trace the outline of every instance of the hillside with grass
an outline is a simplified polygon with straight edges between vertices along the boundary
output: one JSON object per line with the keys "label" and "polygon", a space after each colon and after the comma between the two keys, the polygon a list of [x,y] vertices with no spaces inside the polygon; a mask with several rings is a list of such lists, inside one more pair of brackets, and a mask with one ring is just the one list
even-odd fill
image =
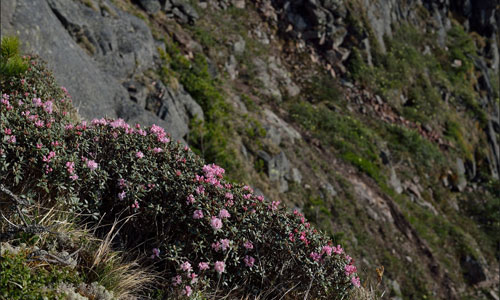
{"label": "hillside with grass", "polygon": [[500,123],[498,24],[500,10],[496,2],[376,1],[186,0],[43,0],[32,2],[20,0],[2,4],[0,163],[1,246],[0,297],[7,299],[258,299],[499,299]]}

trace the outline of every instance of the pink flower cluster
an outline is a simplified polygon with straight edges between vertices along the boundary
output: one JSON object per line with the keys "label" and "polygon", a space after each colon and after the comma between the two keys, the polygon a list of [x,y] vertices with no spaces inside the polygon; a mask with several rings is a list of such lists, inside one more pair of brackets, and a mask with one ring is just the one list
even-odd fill
{"label": "pink flower cluster", "polygon": [[230,214],[226,209],[221,209],[221,211],[219,213],[219,218],[222,219],[226,218],[230,218],[231,215]]}
{"label": "pink flower cluster", "polygon": [[193,214],[193,219],[202,219],[204,215],[203,214],[202,210],[195,210]]}
{"label": "pink flower cluster", "polygon": [[221,239],[221,240],[214,243],[213,242],[211,246],[216,252],[221,251],[219,250],[225,251],[230,248],[229,247],[231,242],[229,239]]}
{"label": "pink flower cluster", "polygon": [[217,230],[221,229],[223,224],[222,225],[222,221],[218,218],[214,216],[212,216],[210,223],[212,228],[215,230]]}
{"label": "pink flower cluster", "polygon": [[195,181],[201,183],[205,182],[217,187],[217,188],[221,188],[223,187],[220,182],[221,177],[222,178],[225,171],[224,169],[214,164],[210,164],[212,165],[205,165],[203,168],[204,175],[202,176],[201,176],[197,174],[195,176]]}
{"label": "pink flower cluster", "polygon": [[6,106],[6,110],[9,111],[13,109],[13,107],[10,103],[9,101],[10,97],[9,95],[5,94],[2,95],[1,104],[4,104],[2,105]]}
{"label": "pink flower cluster", "polygon": [[156,136],[159,142],[163,143],[167,143],[171,141],[170,140],[167,135],[164,129],[161,127],[154,124],[153,124],[150,129],[150,132]]}
{"label": "pink flower cluster", "polygon": [[245,256],[244,261],[244,262],[247,267],[253,267],[255,262],[255,258],[251,256],[247,256],[249,255]]}
{"label": "pink flower cluster", "polygon": [[187,199],[186,203],[189,204],[193,204],[195,201],[195,199],[193,195],[191,193],[187,198]]}
{"label": "pink flower cluster", "polygon": [[215,267],[214,267],[216,271],[220,274],[224,272],[225,270],[225,263],[222,261],[216,261],[215,263]]}

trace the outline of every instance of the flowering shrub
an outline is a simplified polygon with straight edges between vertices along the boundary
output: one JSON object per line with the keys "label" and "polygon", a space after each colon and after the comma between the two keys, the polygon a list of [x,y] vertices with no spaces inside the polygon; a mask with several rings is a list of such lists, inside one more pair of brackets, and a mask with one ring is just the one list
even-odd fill
{"label": "flowering shrub", "polygon": [[268,202],[261,196],[256,196],[249,186],[228,183],[224,178],[225,169],[213,164],[206,164],[186,146],[174,141],[158,125],[147,128],[129,125],[122,120],[102,119],[77,123],[71,119],[71,102],[66,92],[55,85],[52,78],[37,60],[31,59],[29,69],[24,75],[13,77],[1,84],[5,87],[0,106],[0,181],[13,190],[22,191],[32,199],[52,199],[70,209],[112,219],[119,214],[133,217],[122,230],[121,238],[124,245],[135,246],[141,243],[147,250],[149,259],[170,279],[167,289],[176,294],[189,297],[197,290],[228,291],[236,287],[236,292],[257,294],[264,290],[276,296],[290,290],[297,295],[301,294],[332,299],[345,297],[355,287],[360,285],[353,259],[310,225],[299,211],[287,212],[278,201]]}

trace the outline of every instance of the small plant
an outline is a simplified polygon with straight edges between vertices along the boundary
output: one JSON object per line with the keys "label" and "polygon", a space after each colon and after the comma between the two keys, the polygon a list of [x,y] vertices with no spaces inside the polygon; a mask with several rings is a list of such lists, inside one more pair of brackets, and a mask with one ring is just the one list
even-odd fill
{"label": "small plant", "polygon": [[28,69],[28,65],[25,58],[21,57],[19,53],[19,38],[7,36],[2,38],[1,42],[0,57],[0,73],[2,77],[6,77],[16,75],[24,72]]}

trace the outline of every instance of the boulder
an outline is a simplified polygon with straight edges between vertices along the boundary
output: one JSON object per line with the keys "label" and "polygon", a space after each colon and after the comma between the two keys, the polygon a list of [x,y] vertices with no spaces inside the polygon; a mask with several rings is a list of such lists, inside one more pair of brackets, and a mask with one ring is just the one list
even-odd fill
{"label": "boulder", "polygon": [[462,159],[458,158],[457,157],[456,164],[456,179],[454,182],[454,188],[460,192],[464,191],[467,184],[466,176],[466,171],[464,163]]}
{"label": "boulder", "polygon": [[325,183],[321,184],[320,189],[323,196],[323,197],[328,198],[334,197],[337,196],[338,193],[337,192],[332,185],[328,182],[323,182]]}
{"label": "boulder", "polygon": [[237,41],[235,42],[233,46],[233,50],[234,54],[238,56],[243,54],[245,50],[246,44],[245,40],[240,36],[239,36]]}
{"label": "boulder", "polygon": [[289,161],[284,152],[280,152],[278,155],[272,156],[268,153],[264,151],[260,150],[257,153],[258,158],[260,158],[264,163],[268,177],[271,182],[279,181],[279,192],[286,192],[288,189],[288,185],[287,178],[290,171],[291,165]]}
{"label": "boulder", "polygon": [[159,0],[137,0],[139,4],[144,10],[150,14],[153,14],[159,11],[160,11],[161,7]]}
{"label": "boulder", "polygon": [[301,139],[300,133],[296,131],[293,127],[277,116],[275,113],[268,109],[264,109],[265,120],[266,136],[268,138],[276,145],[280,145],[282,139],[284,139],[294,143],[295,140]]}
{"label": "boulder", "polygon": [[391,168],[390,184],[396,193],[400,194],[403,192],[403,188],[400,179],[398,178],[394,168]]}
{"label": "boulder", "polygon": [[194,24],[197,19],[199,19],[199,16],[195,8],[190,5],[187,1],[183,0],[167,0],[164,6],[164,10],[165,10],[167,14],[172,14],[180,24]]}

